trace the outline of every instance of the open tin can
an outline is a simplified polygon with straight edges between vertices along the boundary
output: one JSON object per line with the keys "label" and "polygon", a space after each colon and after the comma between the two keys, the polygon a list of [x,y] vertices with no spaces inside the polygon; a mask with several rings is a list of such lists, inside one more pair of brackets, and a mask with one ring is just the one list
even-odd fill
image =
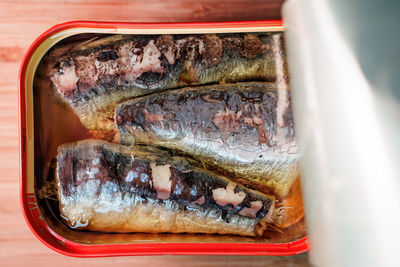
{"label": "open tin can", "polygon": [[[196,23],[135,23],[89,22],[81,21],[69,22],[54,26],[37,38],[30,47],[23,60],[19,76],[20,159],[20,186],[22,210],[28,225],[37,238],[50,248],[65,255],[83,257],[134,255],[151,255],[174,254],[188,255],[193,254],[248,255],[293,255],[308,251],[309,247],[305,232],[304,219],[293,225],[284,238],[274,237],[267,239],[217,235],[175,234],[124,234],[75,231],[67,227],[57,215],[56,200],[40,199],[40,190],[42,170],[50,165],[49,155],[54,158],[55,146],[52,153],[43,154],[42,143],[49,142],[56,146],[66,141],[77,141],[63,138],[54,142],[50,140],[55,132],[63,132],[67,128],[76,129],[65,124],[69,117],[62,119],[63,113],[57,113],[57,108],[51,104],[43,109],[43,103],[47,103],[47,97],[46,90],[36,90],[41,83],[37,82],[38,70],[42,59],[50,49],[58,43],[80,35],[101,34],[128,34],[132,35],[169,34],[247,33],[256,33],[283,32],[282,22],[278,20],[260,21]],[[47,126],[43,126],[43,121],[48,119]],[[42,127],[49,128],[42,132]]]}

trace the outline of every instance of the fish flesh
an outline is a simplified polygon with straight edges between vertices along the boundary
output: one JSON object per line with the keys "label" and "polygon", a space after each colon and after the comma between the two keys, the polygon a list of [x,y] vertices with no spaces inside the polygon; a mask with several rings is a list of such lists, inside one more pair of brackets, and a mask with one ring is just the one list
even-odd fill
{"label": "fish flesh", "polygon": [[81,120],[84,126],[90,130],[102,130],[111,131],[116,130],[113,121],[114,106],[120,102],[134,97],[151,93],[156,91],[193,85],[199,85],[224,82],[251,81],[275,81],[277,74],[276,50],[284,53],[283,42],[276,42],[277,38],[282,39],[282,32],[275,33],[229,34],[175,35],[113,35],[105,37],[101,37],[75,44],[61,45],[50,52],[47,58],[47,76],[51,79],[53,90],[57,98],[63,102],[68,104]]}
{"label": "fish flesh", "polygon": [[64,144],[59,147],[57,156],[56,177],[59,189],[58,193],[61,216],[67,221],[71,228],[105,232],[188,233],[229,234],[248,236],[262,236],[278,216],[275,207],[275,197],[267,195],[247,188],[228,179],[200,169],[193,165],[188,160],[178,157],[172,157],[162,152],[156,153],[137,147],[133,148],[94,139],[81,141],[74,143]]}
{"label": "fish flesh", "polygon": [[137,98],[121,103],[116,109],[115,118],[120,134],[121,143],[126,145],[143,144],[170,149],[182,156],[189,156],[203,163],[205,167],[219,172],[223,175],[252,188],[267,193],[272,193],[281,198],[287,195],[292,184],[299,175],[298,161],[299,155],[295,139],[294,126],[289,92],[280,93],[275,83],[254,82],[245,83],[214,85],[199,87],[189,87]]}

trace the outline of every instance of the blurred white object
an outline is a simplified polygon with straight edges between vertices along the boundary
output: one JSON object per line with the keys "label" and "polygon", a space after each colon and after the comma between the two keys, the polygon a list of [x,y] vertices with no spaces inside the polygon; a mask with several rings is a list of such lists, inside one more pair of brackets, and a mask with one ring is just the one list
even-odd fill
{"label": "blurred white object", "polygon": [[303,156],[301,164],[303,189],[306,208],[306,218],[311,245],[310,262],[317,266],[400,266],[400,85],[399,4],[387,1],[370,1],[288,0],[283,9],[294,112],[299,149]]}

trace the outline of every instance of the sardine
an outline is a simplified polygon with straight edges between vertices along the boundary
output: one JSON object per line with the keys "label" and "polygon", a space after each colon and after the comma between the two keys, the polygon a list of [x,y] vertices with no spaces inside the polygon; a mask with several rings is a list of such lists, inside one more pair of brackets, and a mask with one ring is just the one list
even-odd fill
{"label": "sardine", "polygon": [[167,148],[200,161],[207,167],[222,172],[222,174],[250,187],[268,193],[273,193],[282,198],[287,195],[292,184],[299,175],[298,162],[299,158],[295,137],[290,96],[289,92],[283,93],[278,93],[276,83],[239,83],[235,84],[213,85],[194,88],[190,87],[151,95],[133,99],[119,105],[115,112],[116,120],[120,133],[121,143],[126,145],[143,144]]}
{"label": "sardine", "polygon": [[115,130],[113,120],[114,105],[124,100],[162,90],[183,87],[189,84],[196,85],[224,82],[251,81],[274,81],[276,77],[276,63],[273,50],[283,51],[283,46],[273,40],[277,37],[282,38],[282,33],[262,33],[258,34],[223,34],[185,35],[116,35],[87,41],[74,45],[67,45],[56,48],[49,54],[47,72],[53,84],[55,95],[65,103],[69,104],[85,126],[90,130]]}
{"label": "sardine", "polygon": [[274,224],[275,212],[275,197],[249,189],[228,179],[198,168],[185,159],[178,157],[171,157],[165,154],[132,148],[97,140],[85,140],[80,142],[61,145],[58,150],[56,171],[56,178],[59,189],[59,199],[61,215],[72,228],[106,232],[187,233],[230,234],[246,236],[262,236],[264,231]]}

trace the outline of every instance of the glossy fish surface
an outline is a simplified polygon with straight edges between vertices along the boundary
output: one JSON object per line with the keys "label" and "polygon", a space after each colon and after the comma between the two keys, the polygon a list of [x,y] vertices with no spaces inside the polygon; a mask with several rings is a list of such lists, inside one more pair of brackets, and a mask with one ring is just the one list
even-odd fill
{"label": "glossy fish surface", "polygon": [[119,129],[122,143],[126,145],[145,144],[171,149],[182,155],[190,156],[196,160],[201,161],[205,166],[214,170],[222,170],[222,174],[250,187],[268,193],[272,193],[280,197],[286,196],[293,182],[299,175],[298,163],[299,157],[296,144],[289,92],[279,93],[275,83],[256,82],[205,86],[201,87],[180,89],[151,95],[130,100],[119,105],[116,110],[115,119]]}
{"label": "glossy fish surface", "polygon": [[174,35],[116,35],[105,37],[100,37],[73,45],[57,48],[49,53],[48,60],[47,74],[52,82],[55,94],[61,101],[70,105],[81,120],[84,126],[91,130],[114,130],[113,113],[115,104],[134,97],[151,93],[156,91],[193,85],[198,85],[225,82],[250,81],[275,81],[277,73],[276,51],[280,51],[284,56],[282,42],[275,41],[282,38],[282,33],[228,34]]}
{"label": "glossy fish surface", "polygon": [[190,233],[229,234],[248,236],[261,236],[274,219],[275,197],[249,189],[228,179],[197,168],[181,157],[171,157],[161,152],[156,153],[97,140],[84,140],[76,143],[64,144],[58,150],[56,174],[59,190],[60,211],[62,216],[72,228],[103,232]]}

